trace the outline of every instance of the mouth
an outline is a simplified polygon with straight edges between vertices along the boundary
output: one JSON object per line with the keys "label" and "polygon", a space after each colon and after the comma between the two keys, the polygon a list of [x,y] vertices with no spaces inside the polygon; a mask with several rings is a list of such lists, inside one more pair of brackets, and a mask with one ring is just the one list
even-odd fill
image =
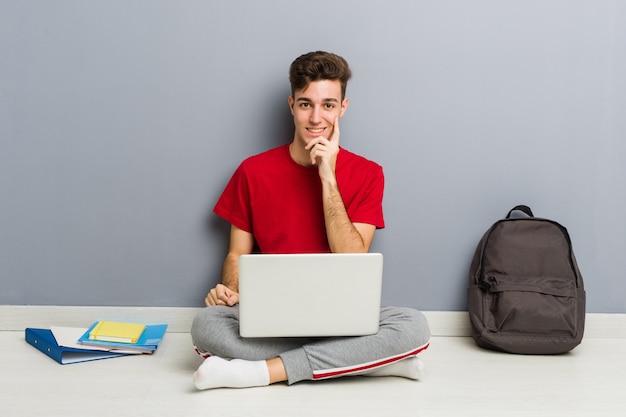
{"label": "mouth", "polygon": [[307,131],[313,134],[319,134],[323,132],[327,128],[306,128]]}

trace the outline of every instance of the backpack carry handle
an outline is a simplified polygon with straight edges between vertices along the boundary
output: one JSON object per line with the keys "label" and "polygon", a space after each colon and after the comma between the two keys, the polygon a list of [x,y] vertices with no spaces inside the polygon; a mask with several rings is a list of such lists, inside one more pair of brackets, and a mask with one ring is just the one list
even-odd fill
{"label": "backpack carry handle", "polygon": [[523,212],[530,217],[534,217],[534,215],[532,211],[529,206],[523,205],[517,205],[509,211],[505,219],[509,219],[513,211],[521,211]]}

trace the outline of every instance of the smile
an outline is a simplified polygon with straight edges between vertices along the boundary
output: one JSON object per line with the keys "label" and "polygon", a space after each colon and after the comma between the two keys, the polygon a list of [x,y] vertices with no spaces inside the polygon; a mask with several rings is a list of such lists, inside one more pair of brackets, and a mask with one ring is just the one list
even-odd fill
{"label": "smile", "polygon": [[308,131],[312,133],[321,133],[326,129],[324,128],[307,128]]}

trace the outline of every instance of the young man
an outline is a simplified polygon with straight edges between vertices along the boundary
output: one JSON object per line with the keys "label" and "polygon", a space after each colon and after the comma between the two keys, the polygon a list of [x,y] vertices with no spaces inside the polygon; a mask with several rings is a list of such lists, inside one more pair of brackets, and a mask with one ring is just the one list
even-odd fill
{"label": "young man", "polygon": [[337,55],[324,52],[311,52],[296,59],[289,68],[292,93],[288,100],[295,126],[295,133],[291,143],[246,159],[236,170],[215,207],[214,212],[231,223],[229,250],[223,265],[222,282],[209,292],[205,300],[207,306],[195,317],[191,332],[195,347],[206,359],[194,374],[194,383],[198,389],[260,386],[283,381],[294,382],[360,374],[373,376],[392,375],[415,379],[420,377],[422,365],[416,355],[428,347],[430,332],[426,319],[420,312],[408,308],[382,307],[379,333],[370,336],[320,339],[268,338],[243,339],[238,334],[238,257],[256,250],[265,253],[368,252],[377,228],[384,228],[382,208],[384,177],[380,165],[340,148],[339,118],[344,114],[350,102],[344,95],[351,72],[346,61]]}

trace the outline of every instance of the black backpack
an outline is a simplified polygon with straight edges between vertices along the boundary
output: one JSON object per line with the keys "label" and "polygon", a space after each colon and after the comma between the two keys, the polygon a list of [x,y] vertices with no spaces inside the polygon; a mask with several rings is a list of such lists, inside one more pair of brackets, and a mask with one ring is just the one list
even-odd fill
{"label": "black backpack", "polygon": [[[580,344],[584,333],[586,295],[582,278],[574,255],[570,238],[566,228],[554,221],[535,217],[528,206],[521,205],[513,208],[504,219],[497,222],[484,234],[477,247],[470,267],[468,297],[468,306],[473,338],[480,347],[512,353],[527,354],[555,354],[567,352]],[[514,211],[523,211],[528,217],[510,217]]]}

